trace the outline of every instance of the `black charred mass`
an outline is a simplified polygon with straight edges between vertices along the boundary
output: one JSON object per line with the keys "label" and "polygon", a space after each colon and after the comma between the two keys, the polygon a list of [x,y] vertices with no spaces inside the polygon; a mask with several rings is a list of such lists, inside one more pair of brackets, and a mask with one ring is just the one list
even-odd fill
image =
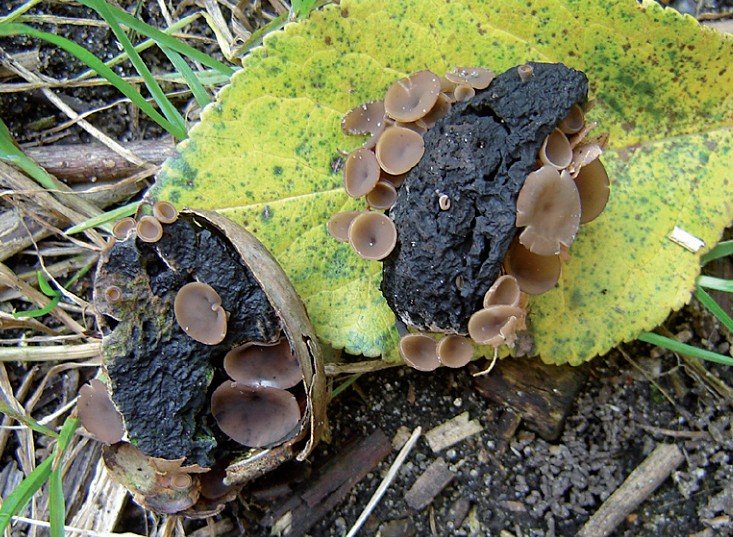
{"label": "black charred mass", "polygon": [[[214,374],[214,362],[219,367],[223,356],[230,348],[246,341],[273,341],[280,333],[280,321],[262,289],[230,243],[215,230],[189,216],[181,216],[175,223],[165,226],[163,237],[156,244],[130,240],[116,243],[102,258],[95,283],[95,304],[106,323],[103,350],[114,403],[123,415],[130,441],[146,455],[168,459],[187,458],[187,464],[211,465],[216,457],[212,452],[217,444],[208,415],[209,388]],[[223,309],[229,313],[227,336],[220,344],[212,346],[198,342],[186,335],[175,319],[173,305],[177,291],[191,281],[201,281],[213,287],[221,297]],[[104,303],[104,288],[114,284],[122,290],[122,300],[114,304]]]}
{"label": "black charred mass", "polygon": [[[530,63],[535,74],[524,83],[515,67],[498,76],[489,87],[467,102],[454,105],[452,111],[425,134],[425,154],[419,163],[408,175],[389,214],[398,229],[398,245],[383,263],[382,291],[392,309],[403,322],[424,330],[466,333],[469,315],[481,308],[484,293],[499,275],[502,261],[515,233],[516,200],[527,174],[534,170],[542,142],[567,114],[574,104],[584,104],[587,100],[587,78],[583,73],[560,64]],[[448,196],[450,203],[448,210],[441,210],[438,202],[442,194]]]}

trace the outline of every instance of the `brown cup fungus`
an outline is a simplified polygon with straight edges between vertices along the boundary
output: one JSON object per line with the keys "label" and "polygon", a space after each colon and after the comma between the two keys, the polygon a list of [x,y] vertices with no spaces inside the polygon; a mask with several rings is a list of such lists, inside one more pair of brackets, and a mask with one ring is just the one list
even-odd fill
{"label": "brown cup fungus", "polygon": [[185,333],[197,341],[209,345],[215,345],[224,340],[227,332],[227,313],[221,306],[221,298],[215,290],[207,284],[199,282],[192,282],[183,286],[176,295],[174,306],[176,320]]}
{"label": "brown cup fungus", "polygon": [[349,196],[356,198],[366,195],[375,187],[379,180],[380,174],[380,166],[375,155],[372,151],[364,148],[359,148],[350,154],[347,158],[344,168],[343,176],[344,180],[344,188]]}
{"label": "brown cup fungus", "polygon": [[300,365],[292,352],[290,345],[286,339],[282,339],[279,343],[266,344],[253,342],[233,349],[225,356],[223,366],[229,377],[238,383],[254,387],[271,387],[283,389],[293,388],[303,380]]}
{"label": "brown cup fungus", "polygon": [[[465,333],[478,343],[495,347],[514,344],[517,331],[526,329],[527,295],[544,293],[555,286],[581,222],[590,221],[606,203],[609,180],[598,160],[605,138],[585,139],[594,124],[585,122],[588,81],[583,73],[562,65],[529,62],[496,76],[486,68],[460,67],[440,78],[425,70],[392,84],[385,96],[386,127],[373,148],[384,180],[385,174],[404,174],[404,179],[395,184],[397,199],[387,212],[387,219],[394,222],[396,247],[391,255],[366,256],[383,260],[382,294],[399,319],[412,329],[449,334],[437,343],[425,334],[410,334],[401,340],[400,353],[407,363],[424,371],[436,368],[436,356],[456,347],[465,351],[460,359],[439,358],[445,365],[462,363],[472,346]],[[368,233],[366,242],[354,243],[357,227],[368,219],[361,214],[348,227],[352,245],[357,252],[378,242],[374,233]],[[373,209],[388,205],[373,202],[378,193],[373,189],[365,195]],[[397,143],[400,138],[414,143],[415,154]],[[417,90],[421,80],[429,82],[430,90]]]}
{"label": "brown cup fungus", "polygon": [[428,335],[420,334],[407,334],[401,338],[399,345],[400,355],[407,364],[420,371],[432,371],[438,368],[440,363],[437,352],[437,344],[435,340]]}
{"label": "brown cup fungus", "polygon": [[113,304],[119,302],[122,298],[122,292],[120,288],[114,285],[106,288],[104,292],[104,298],[108,303]]}
{"label": "brown cup fungus", "polygon": [[136,222],[134,218],[130,217],[125,217],[114,224],[112,229],[112,233],[115,239],[123,241],[127,239],[130,234],[135,232],[136,226]]}
{"label": "brown cup fungus", "polygon": [[359,211],[345,211],[334,214],[329,220],[327,224],[327,232],[333,237],[342,242],[349,242],[348,230],[355,217],[362,213]]}
{"label": "brown cup fungus", "polygon": [[[319,343],[299,297],[280,267],[261,243],[245,230],[214,212],[182,210],[153,247],[140,241],[119,241],[101,254],[94,287],[94,304],[102,337],[102,350],[111,400],[123,419],[125,440],[119,432],[105,440],[118,442],[104,449],[104,461],[113,476],[133,493],[136,502],[159,513],[197,517],[212,516],[249,481],[291,459],[304,460],[319,440],[325,420],[326,386]],[[125,300],[107,301],[107,290],[113,286],[124,290]]]}
{"label": "brown cup fungus", "polygon": [[164,224],[170,224],[176,221],[178,215],[178,211],[172,203],[165,201],[159,201],[153,205],[153,216],[160,222]]}
{"label": "brown cup fungus", "polygon": [[436,350],[439,362],[446,367],[455,368],[461,368],[468,364],[472,359],[474,352],[474,346],[470,339],[456,335],[448,335],[440,340],[437,345]]}
{"label": "brown cup fungus", "polygon": [[104,383],[96,379],[92,379],[89,383],[81,387],[77,407],[78,416],[83,426],[98,440],[107,444],[114,444],[121,441],[124,435],[124,426],[122,417],[110,398]]}
{"label": "brown cup fungus", "polygon": [[341,124],[341,128],[344,133],[352,135],[363,134],[367,134],[371,135],[369,140],[364,145],[364,147],[372,147],[376,141],[377,137],[382,133],[386,125],[385,116],[385,109],[383,101],[378,100],[365,103],[354,108],[347,113],[342,120]]}
{"label": "brown cup fungus", "polygon": [[137,223],[136,229],[137,237],[144,242],[154,243],[159,241],[163,234],[162,226],[159,220],[152,216],[143,216]]}
{"label": "brown cup fungus", "polygon": [[397,235],[394,223],[386,215],[376,212],[364,212],[357,216],[351,223],[348,230],[349,241],[352,247],[362,258],[373,260],[381,260],[388,256],[395,247]]}
{"label": "brown cup fungus", "polygon": [[220,429],[239,444],[250,447],[266,447],[282,439],[297,427],[301,418],[299,405],[294,395],[285,390],[269,387],[255,387],[227,381],[220,386],[212,394],[211,411]]}
{"label": "brown cup fungus", "polygon": [[379,181],[375,187],[366,195],[366,200],[369,206],[373,209],[380,209],[378,210],[388,209],[395,203],[397,196],[397,190],[389,181]]}

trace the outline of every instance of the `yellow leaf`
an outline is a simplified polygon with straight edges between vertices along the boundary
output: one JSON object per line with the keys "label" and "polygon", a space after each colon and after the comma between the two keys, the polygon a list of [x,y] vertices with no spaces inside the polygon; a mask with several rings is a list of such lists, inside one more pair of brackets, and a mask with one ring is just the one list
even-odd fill
{"label": "yellow leaf", "polygon": [[380,97],[395,79],[424,68],[442,73],[457,65],[482,65],[499,72],[528,61],[561,62],[586,72],[597,104],[590,116],[611,134],[609,149],[602,158],[611,176],[611,202],[600,218],[582,228],[557,288],[530,301],[530,324],[540,354],[546,362],[579,364],[657,325],[688,300],[699,270],[699,253],[690,253],[667,238],[676,225],[713,245],[733,218],[731,171],[733,167],[733,39],[699,27],[695,20],[646,1],[566,0],[432,0],[344,0],[265,38],[264,45],[250,54],[239,71],[179,148],[181,155],[165,164],[151,196],[185,206],[217,210],[248,227],[271,249],[303,297],[320,338],[352,353],[398,359],[394,316],[379,291],[381,264],[360,259],[347,246],[328,237],[324,226],[332,213],[363,207],[343,193],[340,170],[344,154],[359,145],[359,139],[342,135],[338,123],[345,112],[359,103]]}

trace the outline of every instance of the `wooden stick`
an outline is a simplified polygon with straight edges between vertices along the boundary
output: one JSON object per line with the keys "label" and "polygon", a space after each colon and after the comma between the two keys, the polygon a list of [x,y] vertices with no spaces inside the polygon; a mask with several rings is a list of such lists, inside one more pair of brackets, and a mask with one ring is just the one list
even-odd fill
{"label": "wooden stick", "polygon": [[684,460],[683,454],[676,444],[660,444],[654,450],[628,477],[621,485],[601,506],[581,529],[576,537],[606,537],[663,482]]}

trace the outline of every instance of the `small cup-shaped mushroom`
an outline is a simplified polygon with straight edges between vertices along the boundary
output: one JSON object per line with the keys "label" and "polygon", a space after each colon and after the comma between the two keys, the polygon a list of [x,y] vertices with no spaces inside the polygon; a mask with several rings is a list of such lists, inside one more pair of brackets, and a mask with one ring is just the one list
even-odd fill
{"label": "small cup-shaped mushroom", "polygon": [[389,182],[380,180],[374,188],[373,190],[366,195],[366,201],[371,208],[383,210],[391,208],[397,200],[397,192],[395,187]]}
{"label": "small cup-shaped mushroom", "polygon": [[570,110],[565,118],[560,123],[558,127],[564,134],[573,134],[578,132],[584,127],[584,112],[580,105],[575,104]]}
{"label": "small cup-shaped mushroom", "polygon": [[290,392],[278,388],[246,386],[236,382],[226,381],[213,392],[211,402],[211,411],[220,429],[228,436],[238,443],[249,447],[262,448],[281,440],[298,427],[301,417],[300,408],[296,399]]}
{"label": "small cup-shaped mushroom", "polygon": [[524,327],[525,310],[516,306],[495,305],[479,310],[470,317],[468,324],[468,328],[469,336],[477,343],[497,347],[506,342],[515,331]]}
{"label": "small cup-shaped mushroom", "polygon": [[566,168],[572,177],[576,178],[582,168],[599,158],[603,152],[601,144],[594,141],[587,142],[583,141],[576,145],[573,150],[573,156],[571,164]]}
{"label": "small cup-shaped mushroom", "polygon": [[363,212],[354,219],[348,229],[349,242],[357,254],[366,259],[375,260],[381,260],[388,256],[396,246],[397,234],[394,222],[387,215],[377,212]]}
{"label": "small cup-shaped mushroom", "polygon": [[451,100],[449,97],[442,93],[440,93],[436,102],[432,109],[420,120],[428,129],[433,127],[438,121],[449,113],[452,107]]}
{"label": "small cup-shaped mushroom", "polygon": [[186,334],[195,340],[208,345],[215,345],[221,342],[225,338],[227,330],[227,314],[221,305],[221,299],[217,292],[209,285],[201,282],[194,282],[184,285],[178,292],[174,301],[174,312],[176,320]]}
{"label": "small cup-shaped mushroom", "polygon": [[359,105],[349,111],[343,118],[341,122],[341,128],[344,133],[352,135],[363,134],[368,134],[372,135],[372,139],[383,131],[385,127],[385,110],[383,100],[374,100]]}
{"label": "small cup-shaped mushroom", "polygon": [[143,216],[137,223],[136,230],[138,238],[144,242],[153,243],[159,241],[163,234],[162,226],[159,220],[152,216]]}
{"label": "small cup-shaped mushroom", "polygon": [[372,190],[379,180],[380,174],[380,167],[374,152],[368,149],[362,147],[350,153],[344,166],[343,176],[344,186],[347,194],[353,198],[357,198],[365,195]]}
{"label": "small cup-shaped mushroom", "polygon": [[407,334],[401,338],[399,345],[400,354],[404,361],[410,366],[420,371],[432,371],[439,367],[440,363],[437,352],[437,344],[435,340],[429,336],[424,334]]}
{"label": "small cup-shaped mushroom", "polygon": [[406,178],[407,174],[393,175],[387,173],[383,171],[380,176],[380,181],[386,181],[390,183],[397,189],[402,186]]}
{"label": "small cup-shaped mushroom", "polygon": [[528,64],[524,64],[517,67],[517,72],[522,82],[526,82],[530,80],[534,75],[534,70],[532,66]]}
{"label": "small cup-shaped mushroom", "polygon": [[178,217],[178,211],[172,203],[165,201],[157,201],[153,207],[153,216],[162,223],[167,224],[174,223]]}
{"label": "small cup-shaped mushroom", "polygon": [[501,276],[496,280],[485,294],[482,307],[486,308],[495,305],[519,306],[522,298],[519,284],[515,276],[507,274]]}
{"label": "small cup-shaped mushroom", "polygon": [[463,84],[469,85],[475,89],[481,90],[489,86],[495,77],[495,73],[488,69],[480,67],[456,67],[445,75],[447,80],[456,84],[456,85]]}
{"label": "small cup-shaped mushroom", "polygon": [[83,426],[99,441],[109,444],[114,444],[121,441],[125,431],[122,416],[114,405],[104,383],[96,379],[92,380],[80,388],[77,406],[78,416]]}
{"label": "small cup-shaped mushroom", "polygon": [[471,361],[474,351],[474,346],[471,340],[465,337],[456,335],[448,335],[438,342],[436,350],[438,358],[441,364],[451,368],[458,368],[463,367]]}
{"label": "small cup-shaped mushroom", "polygon": [[113,225],[112,232],[113,236],[118,240],[122,241],[126,240],[131,233],[135,231],[136,227],[136,220],[131,217],[125,217],[118,221]]}
{"label": "small cup-shaped mushroom", "polygon": [[415,73],[392,84],[385,94],[384,105],[387,115],[398,121],[407,122],[412,122],[423,117],[433,108],[440,92],[440,80],[438,76],[426,69]]}
{"label": "small cup-shaped mushroom", "polygon": [[590,163],[582,167],[575,181],[580,197],[581,212],[580,223],[583,224],[590,222],[600,215],[607,203],[610,192],[609,179],[605,168],[598,158]]}
{"label": "small cup-shaped mushroom", "polygon": [[507,252],[504,261],[504,266],[507,272],[516,278],[522,292],[534,295],[541,294],[553,288],[559,279],[561,271],[561,261],[558,255],[544,256],[533,254],[515,239]]}
{"label": "small cup-shaped mushroom", "polygon": [[543,164],[552,166],[559,170],[567,167],[572,162],[573,156],[573,152],[569,141],[565,134],[560,129],[555,129],[544,141],[539,154],[540,159]]}
{"label": "small cup-shaped mushroom", "polygon": [[428,131],[428,127],[422,118],[414,122],[394,122],[392,126],[398,127],[410,130],[422,136]]}
{"label": "small cup-shaped mushroom", "polygon": [[348,230],[355,217],[362,213],[360,211],[345,211],[334,214],[327,223],[327,232],[333,237],[342,242],[349,242],[348,234]]}
{"label": "small cup-shaped mushroom", "polygon": [[424,142],[421,135],[407,128],[394,126],[386,129],[377,142],[375,149],[377,159],[383,171],[392,175],[400,175],[406,173],[416,165],[422,157],[424,152]]}
{"label": "small cup-shaped mushroom", "polygon": [[269,344],[253,342],[235,348],[228,352],[224,359],[223,366],[229,377],[241,384],[257,387],[273,387],[283,389],[291,388],[301,382],[303,377],[300,365],[293,353],[287,339],[283,338],[280,342]]}
{"label": "small cup-shaped mushroom", "polygon": [[566,171],[561,174],[553,167],[547,165],[529,174],[517,198],[517,212],[516,227],[525,227],[519,241],[533,253],[544,256],[559,254],[562,246],[570,247],[575,237],[580,223],[580,196],[573,180]]}
{"label": "small cup-shaped mushroom", "polygon": [[122,298],[122,292],[120,288],[113,285],[108,287],[104,291],[104,297],[107,303],[112,304],[118,303]]}
{"label": "small cup-shaped mushroom", "polygon": [[467,101],[474,97],[476,92],[474,88],[467,84],[461,84],[456,87],[453,93],[454,99],[458,102],[462,102]]}

